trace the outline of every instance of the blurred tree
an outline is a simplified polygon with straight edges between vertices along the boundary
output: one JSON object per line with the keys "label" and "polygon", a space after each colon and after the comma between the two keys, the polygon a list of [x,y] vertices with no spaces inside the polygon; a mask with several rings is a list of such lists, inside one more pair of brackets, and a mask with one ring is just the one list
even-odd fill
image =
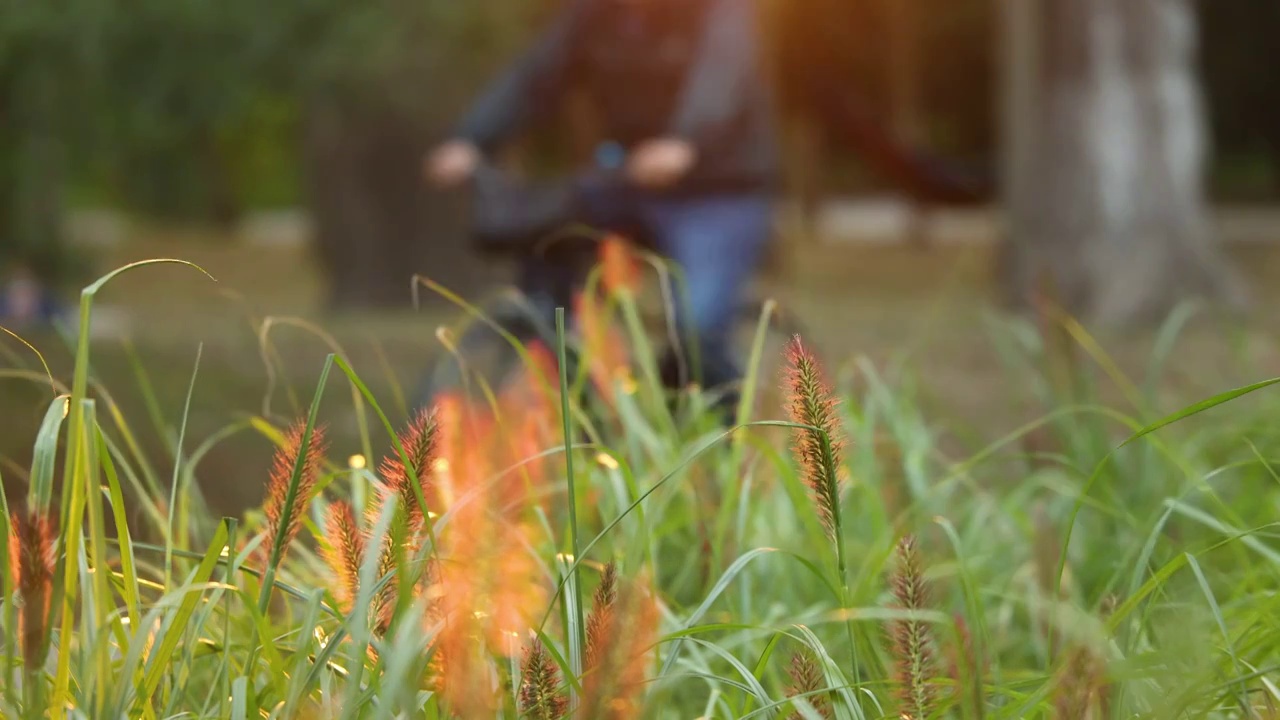
{"label": "blurred tree", "polygon": [[471,256],[463,238],[458,198],[425,188],[421,174],[421,156],[433,144],[444,138],[480,83],[526,39],[548,7],[528,0],[495,4],[462,4],[449,0],[373,0],[355,6],[342,0],[304,0],[307,9],[293,26],[296,37],[290,46],[307,48],[305,56],[289,58],[307,68],[299,79],[303,126],[302,143],[307,204],[317,224],[317,251],[331,283],[330,301],[335,307],[404,306],[410,296],[410,275],[416,271],[445,281],[454,289],[467,291],[488,275],[489,268]]}
{"label": "blurred tree", "polygon": [[117,0],[103,32],[108,50],[103,58],[94,139],[99,185],[107,190],[107,200],[153,217],[234,223],[243,208],[235,184],[233,142],[266,96],[286,90],[281,76],[270,71],[289,52],[279,44],[288,18],[278,8],[248,0]]}
{"label": "blurred tree", "polygon": [[[318,257],[331,279],[334,305],[403,304],[414,271],[447,278],[458,289],[472,291],[489,270],[467,252],[458,198],[426,189],[419,178],[419,160],[485,82],[564,0],[502,0],[472,4],[446,0],[293,0],[283,3],[232,0],[0,0],[0,260],[18,258],[49,276],[69,266],[60,224],[67,196],[115,205],[150,216],[231,224],[248,208],[305,202],[318,227]],[[831,169],[831,157],[860,159],[893,186],[933,195],[916,159],[902,156],[885,132],[892,93],[884,70],[893,0],[808,0],[803,3],[776,2],[770,13],[784,111],[826,139],[826,151],[811,153]],[[988,0],[959,0],[913,15],[920,46],[920,145],[951,155],[983,156],[992,142]],[[1097,40],[1078,28],[1054,28],[1053,57],[1060,59],[1042,88],[1059,102],[1075,93],[1090,107],[1111,108],[1110,92],[1156,87],[1151,61],[1189,70],[1187,40],[1175,30],[1138,32],[1128,16],[1168,14],[1187,0],[1124,0],[1101,11],[1102,0],[1067,9],[1063,0],[1036,0],[1071,21],[1121,31],[1126,52],[1093,52]],[[1237,156],[1274,154],[1280,167],[1280,99],[1274,73],[1262,72],[1279,5],[1253,8],[1250,0],[1197,0],[1205,7],[1216,130]],[[1086,144],[1087,124],[1042,108],[1027,115],[1035,146],[1058,135]],[[1048,188],[1038,177],[1064,156],[1072,169],[1092,163],[1066,144],[1048,144],[1025,188]],[[1119,104],[1133,104],[1120,134],[1151,126],[1159,101],[1140,93]],[[1105,158],[1126,158],[1160,177],[1154,157],[1176,160],[1173,150],[1147,150],[1147,141]],[[1116,238],[1173,214],[1148,208],[1106,231]],[[1076,193],[1101,186],[1099,167],[1051,179]],[[1028,217],[1049,225],[1040,197],[1021,198],[1020,236],[1027,235]],[[1165,191],[1131,178],[1117,181],[1139,199]],[[866,189],[866,172],[857,172],[844,189]],[[1071,67],[1071,54],[1086,51],[1091,64]],[[1198,136],[1198,118],[1179,131]],[[1079,228],[1102,221],[1070,217]],[[1193,148],[1185,156],[1193,166],[1202,164]],[[1028,258],[1044,255],[1025,242]],[[1174,60],[1142,60],[1154,52]]]}
{"label": "blurred tree", "polygon": [[[1021,80],[1012,87],[1009,124],[1012,158],[1006,175],[1011,235],[1005,260],[1008,286],[1017,301],[1029,301],[1050,282],[1057,299],[1073,311],[1111,325],[1162,317],[1179,300],[1193,294],[1240,304],[1245,292],[1215,240],[1204,191],[1207,144],[1200,90],[1194,70],[1196,18],[1191,0],[1005,0],[1011,14],[1039,8],[1039,15],[1012,15],[1007,37],[1023,56],[1005,58]],[[1028,45],[1027,36],[1041,38]]]}
{"label": "blurred tree", "polygon": [[[76,112],[88,87],[94,57],[100,45],[95,21],[101,4],[95,0],[65,0],[38,3],[0,0],[0,273],[13,266],[24,266],[49,283],[63,280],[76,269],[65,245],[63,218],[68,173],[79,145],[74,141],[88,124],[82,114]],[[68,21],[68,12],[76,15],[76,21]]]}
{"label": "blurred tree", "polygon": [[154,217],[234,224],[246,207],[264,198],[291,203],[301,193],[318,223],[320,260],[331,278],[335,305],[407,303],[411,272],[443,273],[462,283],[469,258],[459,237],[455,199],[425,192],[418,170],[420,154],[445,131],[476,87],[526,34],[549,3],[524,0],[478,5],[439,0],[374,0],[354,5],[343,0],[298,0],[287,3],[260,3],[255,0],[55,0],[0,0],[0,162],[4,162],[0,209],[4,232],[0,252],[48,272],[65,264],[60,236],[66,190],[73,181],[86,197]]}

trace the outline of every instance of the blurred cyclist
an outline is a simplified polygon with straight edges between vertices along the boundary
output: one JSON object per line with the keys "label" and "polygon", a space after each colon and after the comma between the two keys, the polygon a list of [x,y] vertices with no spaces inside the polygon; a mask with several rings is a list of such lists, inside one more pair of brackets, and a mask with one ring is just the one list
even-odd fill
{"label": "blurred cyclist", "polygon": [[[597,154],[598,161],[621,163],[628,181],[624,190],[583,187],[585,221],[599,229],[627,233],[638,229],[657,252],[675,262],[683,273],[685,296],[678,313],[682,346],[689,348],[691,334],[698,339],[697,376],[705,386],[726,389],[725,405],[737,402],[733,389],[741,375],[731,347],[730,333],[740,293],[757,269],[772,231],[772,205],[777,159],[769,93],[761,70],[753,0],[572,0],[540,38],[479,100],[453,137],[428,156],[425,169],[429,177],[444,187],[469,181],[485,157],[530,124],[551,114],[568,88],[580,89],[596,109],[607,141]],[[568,308],[592,260],[577,254],[553,252],[522,257],[518,284],[539,315],[549,322],[557,306]],[[680,383],[681,359],[670,353],[663,363],[664,378],[672,387]]]}

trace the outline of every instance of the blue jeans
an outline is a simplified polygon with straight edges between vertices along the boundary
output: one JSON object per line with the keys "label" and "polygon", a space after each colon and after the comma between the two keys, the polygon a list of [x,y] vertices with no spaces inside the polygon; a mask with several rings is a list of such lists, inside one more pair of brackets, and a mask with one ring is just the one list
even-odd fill
{"label": "blue jeans", "polygon": [[[722,392],[721,406],[735,405],[741,372],[732,337],[742,292],[757,270],[772,233],[772,198],[764,193],[685,198],[661,197],[633,191],[584,187],[584,221],[597,230],[617,232],[642,244],[675,264],[680,271],[675,282],[676,318],[681,347],[668,349],[661,365],[664,382],[673,389],[692,381]],[[516,281],[525,301],[496,311],[494,320],[522,342],[539,338],[554,348],[556,307],[562,307],[571,314],[574,294],[581,289],[596,258],[598,246],[594,241],[554,243],[541,252],[521,259]],[[484,331],[459,340],[464,357],[480,343],[493,340],[492,334]]]}
{"label": "blue jeans", "polygon": [[[733,386],[741,379],[740,365],[734,351],[732,334],[743,290],[757,270],[772,233],[772,200],[765,194],[724,195],[675,199],[626,190],[583,188],[585,221],[596,229],[618,232],[647,246],[676,265],[684,282],[676,281],[676,317],[682,355],[669,348],[662,365],[665,382],[673,388],[694,380],[709,388],[727,391],[726,402],[733,402]],[[563,255],[530,258],[523,263],[519,285],[543,317],[554,318],[554,307],[569,307],[574,291],[579,288],[595,256],[593,247],[566,247]]]}

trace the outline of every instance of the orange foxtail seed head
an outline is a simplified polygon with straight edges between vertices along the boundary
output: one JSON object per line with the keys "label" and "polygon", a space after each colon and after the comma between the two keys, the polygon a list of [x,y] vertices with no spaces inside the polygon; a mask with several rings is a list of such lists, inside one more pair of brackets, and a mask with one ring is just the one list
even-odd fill
{"label": "orange foxtail seed head", "polygon": [[609,293],[633,290],[638,282],[637,263],[626,240],[616,235],[610,235],[603,239],[600,247],[601,279],[605,291]]}
{"label": "orange foxtail seed head", "polygon": [[[281,526],[284,530],[278,561],[283,560],[290,544],[297,534],[305,508],[312,498],[320,476],[323,459],[327,447],[322,426],[313,428],[308,446],[304,449],[302,443],[305,432],[305,422],[299,421],[292,426],[287,434],[285,444],[277,450],[268,482],[267,495],[264,510],[267,520],[267,533],[263,548],[264,558],[269,562],[276,550],[274,546]],[[299,457],[304,452],[296,492],[291,502],[288,496],[292,476]]]}
{"label": "orange foxtail seed head", "polygon": [[817,512],[830,538],[835,539],[840,497],[840,472],[842,441],[836,409],[837,403],[833,392],[825,380],[815,357],[802,343],[797,335],[788,345],[784,387],[791,421],[807,427],[794,429],[793,450],[799,463]]}
{"label": "orange foxtail seed head", "polygon": [[338,501],[329,505],[326,517],[325,534],[328,545],[324,554],[327,562],[337,581],[335,592],[341,608],[345,612],[350,612],[354,601],[358,594],[359,578],[359,571],[364,553],[364,539],[358,526],[353,508],[350,504],[344,501]]}
{"label": "orange foxtail seed head", "polygon": [[405,509],[410,531],[415,534],[424,527],[426,510],[420,504],[414,481],[425,502],[432,503],[434,499],[432,476],[434,462],[439,453],[438,423],[435,410],[423,408],[414,418],[408,427],[398,435],[398,440],[404,451],[404,458],[397,452],[393,452],[384,459],[379,470],[388,490],[398,495],[401,507]]}
{"label": "orange foxtail seed head", "polygon": [[25,666],[31,670],[43,664],[50,625],[52,604],[52,585],[56,562],[55,545],[55,532],[52,520],[34,511],[13,515],[10,543],[13,570],[21,603],[19,618],[19,636]]}
{"label": "orange foxtail seed head", "polygon": [[589,669],[597,665],[608,643],[614,608],[617,597],[617,570],[616,563],[610,562],[605,568],[599,585],[596,590],[592,609],[586,620],[586,667]]}
{"label": "orange foxtail seed head", "polygon": [[641,716],[643,690],[646,680],[646,665],[657,638],[659,619],[658,605],[646,582],[633,580],[618,585],[607,613],[601,613],[603,639],[598,645],[593,665],[587,665],[581,707],[586,717],[622,720]]}

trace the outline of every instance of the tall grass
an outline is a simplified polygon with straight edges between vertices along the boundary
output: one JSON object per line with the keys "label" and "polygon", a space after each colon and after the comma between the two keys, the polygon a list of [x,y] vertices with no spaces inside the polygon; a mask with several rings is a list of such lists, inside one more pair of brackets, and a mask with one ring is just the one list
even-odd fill
{"label": "tall grass", "polygon": [[[25,498],[0,497],[0,716],[7,718],[747,718],[1271,718],[1280,713],[1280,495],[1267,380],[1222,393],[1180,410],[1160,412],[1159,374],[1177,345],[1177,318],[1159,337],[1149,376],[1131,383],[1080,326],[1065,318],[993,326],[1014,391],[1043,415],[995,442],[956,457],[947,429],[931,422],[909,374],[889,379],[867,362],[833,388],[818,353],[798,339],[784,357],[765,357],[761,322],[738,428],[724,429],[688,408],[706,407],[696,386],[677,404],[659,394],[632,284],[612,276],[594,320],[620,332],[591,338],[609,357],[605,367],[589,351],[575,377],[565,348],[519,348],[529,362],[521,378],[471,385],[481,392],[444,396],[434,410],[397,421],[340,353],[325,360],[311,405],[291,423],[252,422],[278,449],[273,464],[204,483],[262,482],[264,509],[241,518],[210,518],[189,467],[178,466],[168,488],[136,449],[139,433],[94,380],[87,331],[81,331],[70,392],[53,397],[36,438]],[[344,441],[318,423],[328,384],[348,385],[354,406],[324,411],[360,413],[361,437]],[[1125,390],[1121,407],[1098,400],[1099,376]],[[80,327],[88,328],[95,294],[114,274],[84,291]],[[366,406],[378,418],[382,433],[363,430]],[[1261,402],[1221,406],[1259,390]],[[371,470],[364,460],[380,447],[385,459]]]}

